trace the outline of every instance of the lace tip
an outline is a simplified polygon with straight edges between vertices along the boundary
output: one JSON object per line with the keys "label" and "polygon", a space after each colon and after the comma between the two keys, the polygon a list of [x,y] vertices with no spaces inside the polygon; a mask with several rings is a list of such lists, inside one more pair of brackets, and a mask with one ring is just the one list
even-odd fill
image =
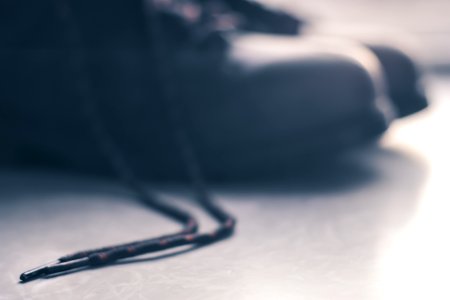
{"label": "lace tip", "polygon": [[21,282],[25,282],[33,280],[44,276],[47,275],[48,266],[49,266],[59,262],[55,261],[39,267],[35,268],[32,269],[22,273],[19,278]]}
{"label": "lace tip", "polygon": [[20,277],[19,277],[21,282],[26,282],[31,280],[36,279],[45,275],[46,275],[46,267],[42,267],[42,268],[35,269],[28,271],[25,272],[20,275]]}

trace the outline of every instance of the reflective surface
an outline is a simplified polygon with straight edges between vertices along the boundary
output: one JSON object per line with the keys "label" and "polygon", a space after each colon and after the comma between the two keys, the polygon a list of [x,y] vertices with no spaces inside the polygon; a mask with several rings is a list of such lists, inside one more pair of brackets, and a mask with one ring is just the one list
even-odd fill
{"label": "reflective surface", "polygon": [[[450,123],[450,78],[434,78],[430,83],[434,105],[427,111],[396,123],[378,146],[371,146],[351,154],[325,170],[309,173],[307,179],[300,175],[269,182],[216,187],[215,191],[221,203],[238,217],[239,223],[237,236],[216,245],[161,258],[145,257],[112,266],[19,284],[18,275],[24,270],[76,250],[156,235],[176,228],[174,224],[130,201],[126,191],[118,185],[101,180],[47,172],[24,172],[3,170],[0,175],[0,234],[2,242],[0,249],[0,299],[261,299],[450,299],[447,283],[450,267],[448,231],[450,227],[450,185],[448,181],[450,145],[447,140]],[[187,201],[180,201],[186,193],[178,189],[161,186],[162,191],[169,191],[168,201],[175,201],[200,213]],[[204,217],[207,226],[213,226],[212,222]]]}

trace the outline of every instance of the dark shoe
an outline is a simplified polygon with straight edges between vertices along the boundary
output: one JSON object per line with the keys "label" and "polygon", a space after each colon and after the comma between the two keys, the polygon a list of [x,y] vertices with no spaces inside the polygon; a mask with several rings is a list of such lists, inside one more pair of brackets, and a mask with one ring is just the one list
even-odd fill
{"label": "dark shoe", "polygon": [[[185,171],[167,114],[167,100],[162,87],[166,87],[187,119],[185,125],[195,146],[206,174],[211,179],[238,179],[244,177],[257,177],[290,167],[294,161],[310,161],[315,157],[333,155],[339,151],[373,139],[385,131],[391,119],[379,108],[389,106],[383,99],[384,93],[378,84],[379,76],[348,54],[330,52],[295,38],[265,35],[247,35],[233,36],[190,23],[175,14],[161,12],[161,20],[165,26],[157,40],[153,39],[149,45],[140,13],[123,2],[114,2],[115,12],[97,10],[92,12],[83,7],[83,1],[75,1],[75,10],[86,56],[80,60],[72,43],[66,40],[71,25],[58,17],[46,18],[50,28],[60,28],[52,40],[52,46],[42,45],[38,49],[28,42],[21,45],[27,51],[17,51],[14,45],[4,50],[12,59],[4,60],[6,72],[12,72],[9,87],[3,91],[2,108],[9,116],[1,134],[14,148],[17,161],[52,165],[90,173],[111,174],[109,158],[100,150],[104,138],[93,133],[91,122],[104,124],[131,167],[139,175],[158,180],[185,179]],[[85,100],[86,86],[90,86],[88,101],[94,101],[99,111],[98,119],[93,120],[86,114]],[[155,61],[149,54],[158,47],[163,47],[164,58]],[[94,31],[90,29],[101,18],[105,23]],[[164,68],[158,71],[158,64]]]}

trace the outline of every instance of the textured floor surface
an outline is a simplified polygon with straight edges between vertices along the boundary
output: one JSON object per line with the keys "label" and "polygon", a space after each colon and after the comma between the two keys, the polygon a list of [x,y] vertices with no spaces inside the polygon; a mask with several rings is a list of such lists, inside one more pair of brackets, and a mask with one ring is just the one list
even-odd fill
{"label": "textured floor surface", "polygon": [[[194,251],[163,257],[145,257],[113,266],[20,284],[17,279],[20,272],[75,250],[150,236],[175,229],[175,225],[131,202],[123,188],[105,181],[57,173],[2,170],[0,174],[0,273],[0,299],[97,299],[259,299],[310,299],[314,300],[365,299],[450,299],[448,276],[450,268],[450,247],[448,231],[450,227],[450,186],[447,180],[450,168],[448,133],[450,122],[450,77],[430,80],[430,92],[434,105],[427,111],[396,123],[378,146],[368,147],[344,158],[327,172],[314,174],[307,180],[294,176],[284,180],[215,188],[218,200],[238,217],[239,221],[238,233],[230,240]],[[165,186],[162,190],[168,199],[195,210],[188,201],[180,201],[186,193]],[[202,217],[207,226],[213,226],[209,219]]]}

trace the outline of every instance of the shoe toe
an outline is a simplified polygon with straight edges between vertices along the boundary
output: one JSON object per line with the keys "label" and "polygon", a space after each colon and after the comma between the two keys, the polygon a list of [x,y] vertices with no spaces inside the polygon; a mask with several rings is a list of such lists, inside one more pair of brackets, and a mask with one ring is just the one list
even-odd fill
{"label": "shoe toe", "polygon": [[[209,87],[209,97],[215,97],[214,102],[200,98],[192,99],[189,111],[191,118],[192,130],[207,172],[213,177],[236,178],[236,174],[253,176],[288,165],[294,160],[307,160],[321,153],[330,153],[369,140],[380,134],[387,128],[388,122],[386,117],[378,108],[376,100],[380,93],[369,71],[352,58],[338,53],[319,51],[316,46],[308,45],[301,47],[291,38],[271,38],[262,36],[240,38],[234,41],[230,54],[229,68],[222,73],[229,78],[220,81],[228,82],[225,87]],[[194,104],[195,100],[203,103]],[[200,110],[194,108],[201,106]]]}
{"label": "shoe toe", "polygon": [[399,117],[407,116],[417,112],[427,107],[428,104],[420,78],[420,73],[415,63],[412,58],[402,51],[400,49],[383,45],[368,45],[369,49],[375,53],[382,65],[385,72],[389,95],[391,99],[396,107]]}

